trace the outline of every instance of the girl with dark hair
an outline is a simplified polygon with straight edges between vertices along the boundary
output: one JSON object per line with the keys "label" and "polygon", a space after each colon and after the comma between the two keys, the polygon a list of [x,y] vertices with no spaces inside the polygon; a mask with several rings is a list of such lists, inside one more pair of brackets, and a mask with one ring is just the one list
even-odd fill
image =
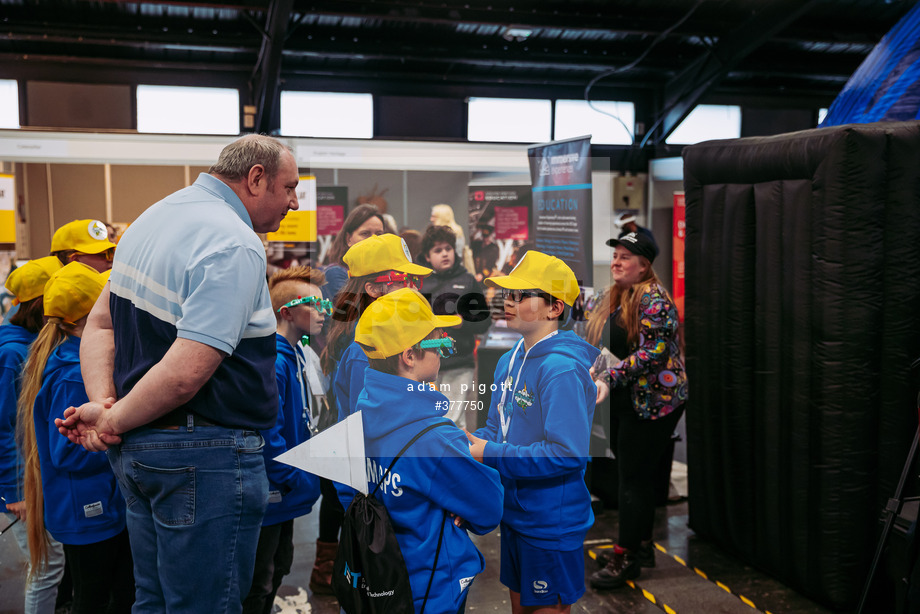
{"label": "girl with dark hair", "polygon": [[352,210],[344,221],[343,226],[333,239],[326,257],[327,266],[322,268],[327,280],[322,289],[324,297],[334,301],[336,296],[348,280],[347,268],[342,259],[345,254],[351,246],[371,236],[384,234],[386,225],[383,217],[375,205],[363,204]]}

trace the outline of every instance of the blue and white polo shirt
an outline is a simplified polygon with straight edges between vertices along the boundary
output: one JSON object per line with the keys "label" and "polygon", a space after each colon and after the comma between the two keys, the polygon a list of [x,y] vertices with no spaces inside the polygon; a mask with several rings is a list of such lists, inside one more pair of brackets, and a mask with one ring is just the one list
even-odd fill
{"label": "blue and white polo shirt", "polygon": [[278,396],[274,365],[276,324],[265,279],[266,263],[264,247],[252,227],[250,217],[239,197],[223,182],[203,172],[194,184],[149,207],[127,230],[118,245],[110,279],[110,308],[114,331],[115,354],[114,379],[119,399],[128,393],[149,369],[159,362],[177,337],[203,343],[229,354],[212,377],[184,407],[218,424],[243,428],[266,429],[273,426],[277,416]]}

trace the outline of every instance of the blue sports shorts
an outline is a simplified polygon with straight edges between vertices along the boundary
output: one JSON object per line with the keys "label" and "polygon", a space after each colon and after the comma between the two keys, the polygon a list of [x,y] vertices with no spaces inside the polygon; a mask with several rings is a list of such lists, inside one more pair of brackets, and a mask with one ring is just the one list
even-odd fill
{"label": "blue sports shorts", "polygon": [[500,582],[511,590],[521,595],[521,606],[544,606],[557,604],[568,605],[574,604],[585,592],[585,565],[583,548],[567,551],[550,550],[536,547],[524,541],[519,534],[505,524],[501,524],[501,557]]}

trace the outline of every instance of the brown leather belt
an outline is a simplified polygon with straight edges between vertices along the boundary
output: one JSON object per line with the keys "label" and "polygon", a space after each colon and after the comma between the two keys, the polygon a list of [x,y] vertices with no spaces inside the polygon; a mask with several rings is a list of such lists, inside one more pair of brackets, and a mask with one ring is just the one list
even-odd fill
{"label": "brown leather belt", "polygon": [[177,428],[193,426],[222,426],[195,413],[181,408],[172,411],[154,420],[147,425],[152,428],[169,428],[173,429]]}

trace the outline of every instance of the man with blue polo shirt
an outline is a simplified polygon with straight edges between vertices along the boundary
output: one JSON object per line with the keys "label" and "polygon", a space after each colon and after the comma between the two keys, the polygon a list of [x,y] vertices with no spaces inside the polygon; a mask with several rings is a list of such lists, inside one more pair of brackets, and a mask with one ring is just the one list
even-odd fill
{"label": "man with blue polo shirt", "polygon": [[133,612],[238,613],[251,582],[255,553],[268,490],[258,431],[275,424],[278,398],[275,376],[275,322],[265,278],[265,252],[257,233],[277,230],[286,211],[296,209],[297,164],[290,149],[273,138],[250,134],[228,145],[208,173],[201,174],[195,183],[151,206],[132,224],[121,239],[109,283],[89,317],[81,345],[81,362],[89,403],[68,410],[58,425],[63,435],[91,450],[106,450],[128,504],[128,526],[135,563],[137,597]]}

